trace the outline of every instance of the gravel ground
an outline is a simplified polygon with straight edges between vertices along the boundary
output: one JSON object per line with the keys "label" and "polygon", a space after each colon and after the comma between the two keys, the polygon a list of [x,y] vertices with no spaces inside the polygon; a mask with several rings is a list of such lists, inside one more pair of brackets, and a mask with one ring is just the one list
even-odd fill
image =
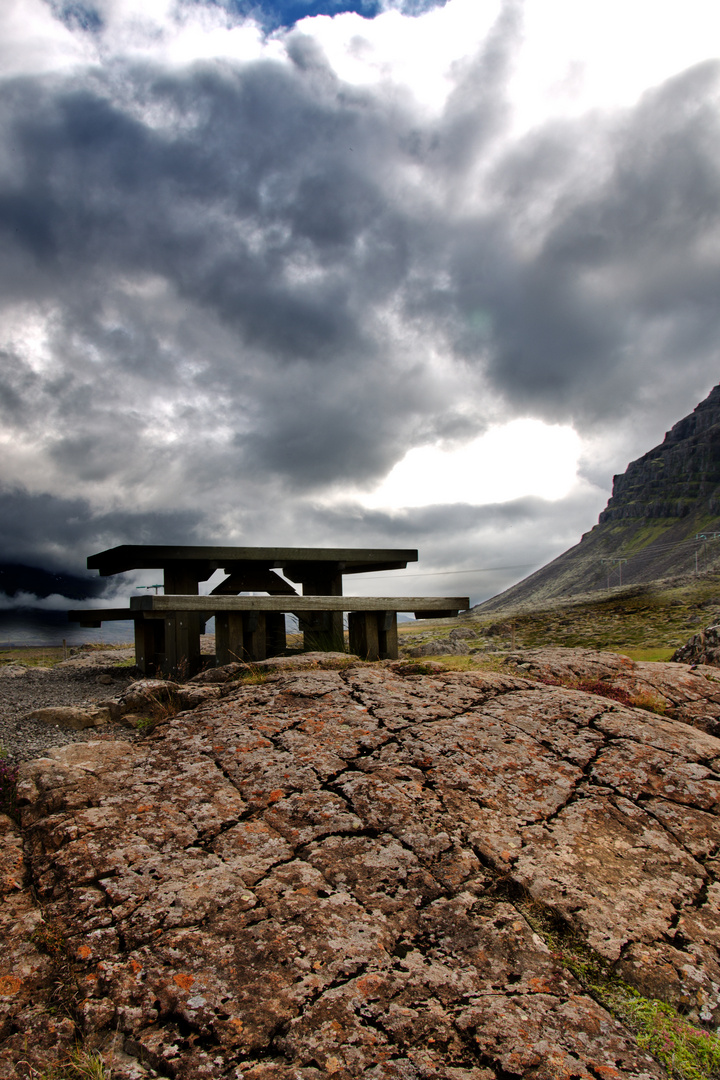
{"label": "gravel ground", "polygon": [[132,658],[131,649],[126,656],[118,651],[84,654],[61,663],[52,668],[31,667],[16,663],[0,665],[0,746],[8,761],[14,764],[42,756],[50,749],[72,742],[85,742],[91,739],[133,739],[135,734],[133,729],[121,723],[115,723],[99,728],[91,728],[78,731],[27,719],[27,714],[36,709],[56,705],[81,705],[100,702],[118,696],[137,675],[132,669],[115,667],[119,660]]}

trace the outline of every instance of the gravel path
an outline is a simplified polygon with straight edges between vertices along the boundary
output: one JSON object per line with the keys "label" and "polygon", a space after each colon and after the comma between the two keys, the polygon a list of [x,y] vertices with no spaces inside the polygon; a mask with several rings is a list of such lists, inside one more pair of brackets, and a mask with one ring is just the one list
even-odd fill
{"label": "gravel path", "polygon": [[125,656],[115,651],[109,654],[98,652],[64,661],[53,668],[30,667],[15,663],[0,666],[0,746],[8,761],[14,764],[42,756],[50,749],[72,742],[83,742],[97,738],[132,739],[135,731],[120,723],[78,731],[27,719],[27,715],[35,709],[56,705],[81,705],[100,702],[118,696],[137,675],[130,673],[131,669],[118,669],[115,665]]}

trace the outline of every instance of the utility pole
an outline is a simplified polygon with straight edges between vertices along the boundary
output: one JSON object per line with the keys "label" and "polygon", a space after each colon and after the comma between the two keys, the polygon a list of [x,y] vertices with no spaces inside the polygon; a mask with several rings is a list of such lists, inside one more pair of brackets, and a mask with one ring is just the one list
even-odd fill
{"label": "utility pole", "polygon": [[607,564],[607,589],[610,590],[610,578],[612,565],[617,565],[619,572],[619,584],[622,585],[622,564],[627,563],[628,559],[627,558],[614,557],[610,558],[604,558],[600,561]]}

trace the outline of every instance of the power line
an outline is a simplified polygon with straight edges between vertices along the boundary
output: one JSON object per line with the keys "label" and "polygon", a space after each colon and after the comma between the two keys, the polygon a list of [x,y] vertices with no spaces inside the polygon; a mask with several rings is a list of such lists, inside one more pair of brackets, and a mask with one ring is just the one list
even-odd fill
{"label": "power line", "polygon": [[[499,571],[519,569],[524,569],[537,565],[534,563],[530,564],[517,564],[509,566],[505,566],[488,568],[472,568],[465,570],[428,572],[419,572],[407,574],[403,574],[403,577],[436,576],[461,575],[479,573],[487,573]],[[382,577],[386,581],[386,574],[363,575],[363,580]]]}

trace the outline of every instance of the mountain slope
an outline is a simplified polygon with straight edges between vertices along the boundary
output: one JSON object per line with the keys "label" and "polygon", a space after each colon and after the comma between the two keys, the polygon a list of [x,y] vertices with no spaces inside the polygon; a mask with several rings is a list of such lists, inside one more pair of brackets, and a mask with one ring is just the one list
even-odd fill
{"label": "mountain slope", "polygon": [[597,524],[577,545],[511,588],[472,609],[485,612],[526,604],[533,604],[585,594],[619,584],[644,583],[693,574],[720,567],[720,384],[686,417],[673,426],[661,444],[631,463],[623,474],[614,477],[612,495]]}

